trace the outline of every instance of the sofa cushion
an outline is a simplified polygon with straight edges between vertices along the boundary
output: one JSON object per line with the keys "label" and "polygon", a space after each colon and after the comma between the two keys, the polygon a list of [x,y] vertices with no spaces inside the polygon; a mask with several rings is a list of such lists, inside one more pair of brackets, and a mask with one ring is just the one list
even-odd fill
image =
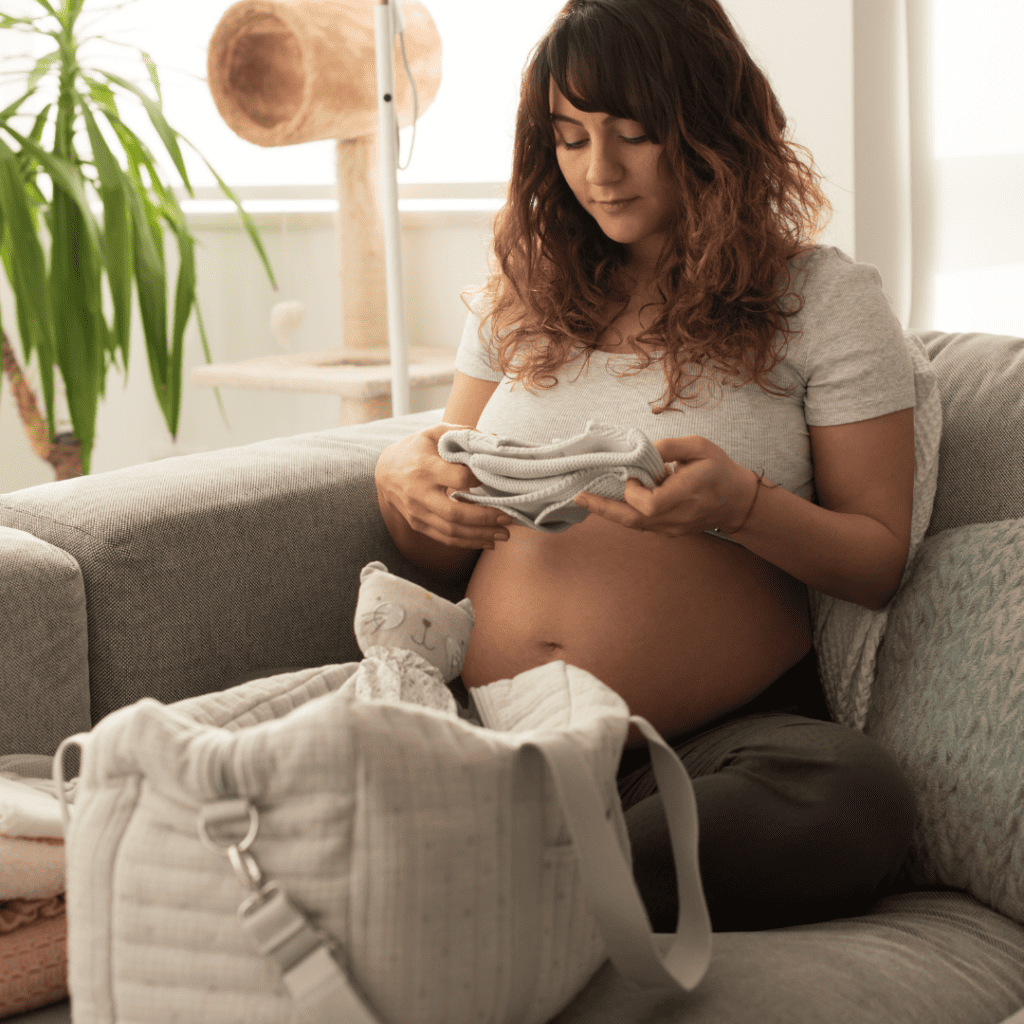
{"label": "sofa cushion", "polygon": [[28,533],[0,526],[0,664],[0,755],[12,753],[52,754],[65,735],[90,729],[85,590],[77,561],[68,553]]}
{"label": "sofa cushion", "polygon": [[348,427],[156,462],[0,495],[0,524],[27,531],[72,555],[80,567],[89,609],[89,660],[93,721],[146,695],[170,702],[269,674],[282,667],[306,667],[359,659],[360,654],[352,628],[361,566],[380,559],[394,572],[456,601],[463,596],[468,575],[448,581],[434,580],[399,556],[383,523],[372,476],[380,452],[394,440],[441,419],[437,410],[355,428]]}
{"label": "sofa cushion", "polygon": [[[686,997],[668,999],[630,986],[607,962],[552,1024],[896,1024],[999,1024],[1024,1003],[1024,928],[958,892],[916,892],[888,896],[861,917],[765,931],[715,934],[710,968],[698,988]],[[656,936],[663,945],[669,936]]]}
{"label": "sofa cushion", "polygon": [[1024,338],[977,333],[946,333],[935,331],[917,331],[936,370],[943,410],[943,426],[938,481],[933,513],[927,536],[970,523],[995,522],[1024,516]]}
{"label": "sofa cushion", "polygon": [[942,885],[968,891],[984,903],[1024,923],[1024,841],[1020,827],[1022,808],[1021,785],[1024,724],[1024,519],[950,529],[925,540],[893,604],[878,660],[878,672],[865,732],[892,752],[906,773],[917,797],[918,817],[904,871],[907,882],[918,885]]}

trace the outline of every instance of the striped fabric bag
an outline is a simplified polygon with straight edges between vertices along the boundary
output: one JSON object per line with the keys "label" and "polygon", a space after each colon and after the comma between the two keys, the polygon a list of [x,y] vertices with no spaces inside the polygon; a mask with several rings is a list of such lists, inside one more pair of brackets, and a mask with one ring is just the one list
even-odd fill
{"label": "striped fabric bag", "polygon": [[[108,715],[89,732],[65,739],[54,761],[54,778],[62,778],[63,751],[72,743],[82,747],[82,767],[73,809],[65,812],[69,979],[74,1024],[287,1024],[544,1024],[569,1003],[606,959],[641,987],[676,992],[696,987],[710,962],[711,932],[697,866],[697,821],[692,786],[679,760],[647,722],[630,714],[621,698],[587,671],[555,661],[474,691],[484,726],[417,704],[362,700],[341,688],[359,667],[356,662],[276,676],[166,706],[148,698]],[[631,720],[647,738],[670,818],[680,893],[679,929],[671,941],[656,942],[632,877],[627,834],[614,780],[618,761]]]}

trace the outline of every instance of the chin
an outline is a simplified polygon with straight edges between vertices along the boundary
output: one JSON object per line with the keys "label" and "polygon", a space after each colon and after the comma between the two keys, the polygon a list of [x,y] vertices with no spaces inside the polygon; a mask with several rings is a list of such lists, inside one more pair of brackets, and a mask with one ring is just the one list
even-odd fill
{"label": "chin", "polygon": [[603,224],[600,219],[595,218],[602,231],[607,237],[616,242],[627,245],[634,244],[647,236],[646,232],[620,224]]}

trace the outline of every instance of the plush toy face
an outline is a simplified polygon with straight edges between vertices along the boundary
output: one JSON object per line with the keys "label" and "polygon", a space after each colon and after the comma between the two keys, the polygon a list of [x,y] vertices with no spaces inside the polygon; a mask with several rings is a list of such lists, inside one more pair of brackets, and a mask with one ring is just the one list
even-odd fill
{"label": "plush toy face", "polygon": [[405,579],[390,574],[381,562],[372,562],[363,568],[355,618],[355,634],[362,653],[374,645],[413,651],[438,668],[447,683],[459,675],[474,621],[471,603],[468,598],[454,604]]}

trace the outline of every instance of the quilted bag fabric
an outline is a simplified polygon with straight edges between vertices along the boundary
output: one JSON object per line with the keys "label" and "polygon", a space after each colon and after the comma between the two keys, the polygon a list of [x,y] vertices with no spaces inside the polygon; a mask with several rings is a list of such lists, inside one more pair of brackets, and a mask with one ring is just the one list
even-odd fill
{"label": "quilted bag fabric", "polygon": [[[688,777],[667,746],[611,689],[581,669],[556,661],[478,690],[485,728],[426,706],[361,700],[342,686],[359,667],[357,662],[273,677],[167,706],[148,698],[108,715],[89,732],[65,741],[82,743],[82,768],[72,816],[66,827],[69,982],[74,1024],[202,1024],[310,1024],[331,1021],[366,1024],[542,1024],[563,1009],[608,957],[626,976],[646,989],[691,989],[701,980],[710,958],[710,928],[697,868],[696,810]],[[629,867],[629,845],[615,784],[616,767],[630,720],[648,736],[658,776],[680,811],[671,823],[681,899],[678,931],[666,953],[654,942]],[[289,931],[273,956],[262,954],[246,927],[238,849],[246,849],[262,878],[273,880],[323,947],[282,974],[279,955],[297,932]],[[197,820],[241,803],[250,809],[251,831],[235,842],[235,868],[200,838]],[[333,975],[333,994],[299,998],[298,979],[317,958]]]}

